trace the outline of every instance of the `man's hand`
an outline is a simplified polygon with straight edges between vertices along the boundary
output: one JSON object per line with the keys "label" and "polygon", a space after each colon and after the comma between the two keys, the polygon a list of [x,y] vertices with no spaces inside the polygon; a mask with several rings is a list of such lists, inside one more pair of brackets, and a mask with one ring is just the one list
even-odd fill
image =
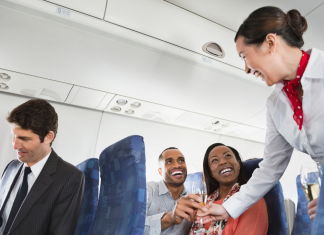
{"label": "man's hand", "polygon": [[317,209],[318,199],[317,197],[316,199],[315,199],[308,203],[308,213],[310,217],[310,219],[314,220],[313,219],[315,218]]}
{"label": "man's hand", "polygon": [[207,212],[204,213],[198,212],[198,216],[197,220],[200,221],[200,217],[202,217],[202,221],[204,224],[213,221],[217,221],[221,220],[228,219],[230,216],[223,206],[217,204],[211,203],[210,203],[208,207],[209,207],[207,211]]}
{"label": "man's hand", "polygon": [[202,202],[202,200],[198,195],[192,194],[188,195],[180,198],[177,202],[176,206],[175,206],[173,211],[165,213],[161,220],[161,227],[162,231],[168,227],[173,226],[171,225],[179,224],[185,219],[189,222],[193,221],[195,214],[195,210],[199,209],[202,210],[206,211],[206,208],[200,204],[198,203]]}

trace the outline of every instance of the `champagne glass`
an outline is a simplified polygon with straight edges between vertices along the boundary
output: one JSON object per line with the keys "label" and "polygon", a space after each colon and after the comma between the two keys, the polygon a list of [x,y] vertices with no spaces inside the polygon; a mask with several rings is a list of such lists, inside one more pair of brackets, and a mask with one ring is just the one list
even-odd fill
{"label": "champagne glass", "polygon": [[[207,197],[207,190],[206,185],[204,181],[194,181],[192,185],[192,193],[197,195],[201,197],[202,201],[200,204],[204,206],[206,205]],[[200,228],[196,231],[193,233],[210,233],[209,231],[205,229],[203,224],[202,221],[202,217],[200,220]]]}
{"label": "champagne glass", "polygon": [[301,170],[300,178],[302,187],[308,201],[311,201],[319,197],[320,187],[321,184],[319,176],[320,173],[316,163],[314,162],[307,162],[302,165]]}
{"label": "champagne glass", "polygon": [[317,168],[318,168],[319,176],[319,180],[321,186],[321,181],[323,172],[323,168],[321,163],[320,162],[316,162]]}

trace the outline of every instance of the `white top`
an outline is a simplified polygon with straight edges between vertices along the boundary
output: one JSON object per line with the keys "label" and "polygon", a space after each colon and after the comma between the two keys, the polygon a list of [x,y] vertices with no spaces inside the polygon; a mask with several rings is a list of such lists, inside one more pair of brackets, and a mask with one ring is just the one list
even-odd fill
{"label": "white top", "polygon": [[301,81],[304,93],[302,103],[304,118],[301,132],[293,117],[293,109],[290,101],[283,90],[284,85],[283,82],[276,84],[275,90],[269,97],[267,101],[267,128],[263,161],[259,164],[260,168],[256,169],[251,178],[246,185],[241,186],[240,191],[227,200],[223,205],[229,214],[235,219],[267,193],[280,179],[288,165],[294,148],[311,156],[313,160],[322,163],[324,152],[324,52],[314,48],[306,52],[311,55]]}
{"label": "white top", "polygon": [[[24,163],[24,165],[17,180],[15,185],[12,190],[6,205],[4,209],[2,217],[3,219],[3,224],[0,228],[0,234],[3,234],[6,224],[8,218],[15,199],[16,197],[17,192],[22,182],[24,174],[25,167],[28,167],[26,163]],[[30,167],[31,171],[31,173],[27,175],[28,189],[27,196],[30,190],[38,177],[49,157],[51,153],[51,150],[50,153],[40,161]],[[6,200],[3,200],[3,204],[4,202]]]}

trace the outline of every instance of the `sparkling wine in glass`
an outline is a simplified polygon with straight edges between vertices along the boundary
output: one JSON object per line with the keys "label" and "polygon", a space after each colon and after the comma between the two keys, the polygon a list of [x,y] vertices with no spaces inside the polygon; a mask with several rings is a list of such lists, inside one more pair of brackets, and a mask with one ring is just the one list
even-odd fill
{"label": "sparkling wine in glass", "polygon": [[316,163],[314,162],[308,162],[303,164],[301,168],[301,172],[300,176],[302,187],[308,201],[311,201],[319,197],[320,187],[320,182],[319,173],[320,173]]}
{"label": "sparkling wine in glass", "polygon": [[[202,201],[200,204],[204,206],[206,205],[207,197],[207,190],[206,185],[204,181],[194,181],[192,185],[192,193],[197,195],[201,197]],[[202,217],[200,220],[200,228],[193,233],[210,233],[209,231],[205,229],[203,224],[202,221]]]}

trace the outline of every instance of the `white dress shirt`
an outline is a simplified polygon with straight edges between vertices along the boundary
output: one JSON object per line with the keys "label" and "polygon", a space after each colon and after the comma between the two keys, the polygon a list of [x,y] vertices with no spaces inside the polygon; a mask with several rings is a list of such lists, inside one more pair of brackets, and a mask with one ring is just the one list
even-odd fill
{"label": "white dress shirt", "polygon": [[[16,195],[21,184],[23,179],[25,167],[28,167],[26,163],[24,163],[24,165],[17,180],[15,185],[12,190],[6,205],[4,209],[2,217],[3,219],[3,224],[0,229],[0,234],[3,234],[4,228],[5,230],[6,223],[11,211]],[[51,151],[49,154],[40,161],[30,167],[31,171],[31,173],[27,175],[28,189],[27,196],[30,190],[38,177],[49,157],[51,153]],[[3,204],[4,202],[6,200],[3,200]],[[3,206],[1,205],[0,209]]]}
{"label": "white dress shirt", "polygon": [[294,148],[311,156],[314,161],[318,161],[322,164],[324,152],[324,52],[314,48],[306,52],[311,55],[309,61],[301,80],[301,83],[304,91],[303,95],[302,106],[304,118],[301,132],[293,117],[293,109],[291,103],[283,89],[284,85],[283,82],[276,84],[275,90],[269,97],[267,101],[267,128],[263,161],[259,164],[260,168],[256,169],[247,184],[242,186],[239,192],[226,201],[223,205],[227,212],[235,219],[267,193],[280,179],[288,165]]}

